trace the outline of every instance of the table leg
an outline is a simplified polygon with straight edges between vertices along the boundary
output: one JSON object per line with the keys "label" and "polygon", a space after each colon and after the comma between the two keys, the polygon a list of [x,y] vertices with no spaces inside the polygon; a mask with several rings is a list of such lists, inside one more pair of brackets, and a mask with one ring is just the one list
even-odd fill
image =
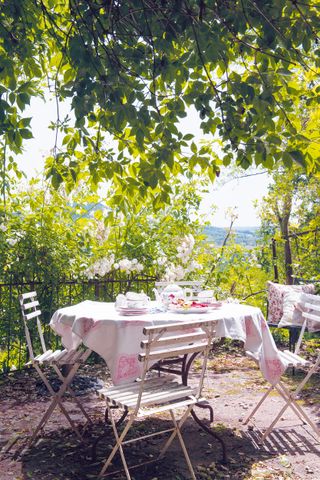
{"label": "table leg", "polygon": [[[202,421],[197,415],[193,409],[191,412],[193,418],[200,427],[206,432],[220,442],[222,449],[222,463],[226,463],[227,461],[226,447],[224,442],[220,435],[215,432],[210,428],[202,422]],[[188,377],[191,366],[195,359],[198,355],[198,353],[195,353],[189,357],[185,356],[182,364],[182,368],[181,375],[183,384],[186,385],[188,384]],[[210,414],[210,424],[212,424],[214,419],[214,415],[213,408],[208,403],[199,402],[195,406],[204,409],[208,409]]]}

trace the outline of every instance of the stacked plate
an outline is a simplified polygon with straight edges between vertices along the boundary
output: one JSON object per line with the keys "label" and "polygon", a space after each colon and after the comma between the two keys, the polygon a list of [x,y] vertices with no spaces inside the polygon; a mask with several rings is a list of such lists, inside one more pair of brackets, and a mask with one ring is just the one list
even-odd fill
{"label": "stacked plate", "polygon": [[117,311],[118,311],[120,315],[126,315],[124,316],[135,315],[140,315],[145,314],[148,312],[148,308],[146,307],[117,307]]}
{"label": "stacked plate", "polygon": [[187,304],[183,305],[172,304],[169,306],[169,310],[173,312],[182,314],[201,313],[207,313],[209,309],[209,306],[205,304],[196,304],[196,302],[192,302],[192,304],[188,305]]}

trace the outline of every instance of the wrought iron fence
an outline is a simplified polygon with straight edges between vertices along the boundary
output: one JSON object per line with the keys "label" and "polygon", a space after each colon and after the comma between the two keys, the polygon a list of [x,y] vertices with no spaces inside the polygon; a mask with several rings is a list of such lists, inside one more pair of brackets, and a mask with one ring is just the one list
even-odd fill
{"label": "wrought iron fence", "polygon": [[277,239],[272,239],[272,255],[274,274],[274,281],[279,282],[284,281],[289,284],[298,283],[300,279],[304,281],[319,282],[320,278],[320,229],[318,228],[312,230],[308,230],[292,233],[284,237]]}
{"label": "wrought iron fence", "polygon": [[0,283],[0,374],[6,373],[11,370],[21,369],[27,358],[26,344],[18,299],[20,293],[37,290],[42,316],[45,340],[48,347],[56,349],[59,344],[59,337],[55,336],[48,325],[53,312],[61,307],[81,302],[82,300],[114,301],[117,295],[131,290],[136,291],[143,291],[150,296],[156,278],[148,276],[140,275],[139,277],[117,278],[108,278],[96,280],[61,280],[52,282],[34,281],[19,283],[10,282],[6,283]]}

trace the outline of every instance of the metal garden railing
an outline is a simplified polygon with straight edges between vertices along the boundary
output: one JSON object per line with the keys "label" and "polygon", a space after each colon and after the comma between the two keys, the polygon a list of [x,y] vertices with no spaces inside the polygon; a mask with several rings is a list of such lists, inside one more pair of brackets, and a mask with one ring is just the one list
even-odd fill
{"label": "metal garden railing", "polygon": [[278,282],[284,281],[288,284],[292,284],[297,283],[301,278],[304,282],[318,280],[320,279],[320,228],[296,232],[287,235],[278,239],[273,238],[271,244],[274,275],[274,281]]}
{"label": "metal garden railing", "polygon": [[81,302],[82,300],[114,301],[117,295],[131,290],[139,292],[143,291],[149,295],[153,289],[156,278],[143,275],[138,277],[97,279],[93,280],[62,280],[49,282],[41,281],[33,281],[20,283],[14,282],[0,283],[0,374],[6,373],[11,370],[21,369],[27,359],[27,353],[24,332],[18,300],[19,293],[37,290],[42,316],[42,322],[44,326],[44,334],[47,346],[57,348],[59,344],[59,337],[55,336],[48,325],[53,312],[61,307]]}

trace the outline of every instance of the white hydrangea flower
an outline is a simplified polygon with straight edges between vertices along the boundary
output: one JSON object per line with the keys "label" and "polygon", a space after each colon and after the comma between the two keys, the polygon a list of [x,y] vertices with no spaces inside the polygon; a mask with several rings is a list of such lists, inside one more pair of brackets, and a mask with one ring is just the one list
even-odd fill
{"label": "white hydrangea flower", "polygon": [[7,243],[11,246],[13,246],[17,243],[17,239],[12,238],[8,238],[10,239],[7,239]]}
{"label": "white hydrangea flower", "polygon": [[154,263],[156,263],[160,266],[162,266],[166,264],[167,262],[167,258],[166,256],[162,256],[160,257],[156,260],[155,261]]}
{"label": "white hydrangea flower", "polygon": [[129,259],[125,258],[118,262],[120,270],[127,272],[125,273],[130,273],[132,269],[132,263]]}
{"label": "white hydrangea flower", "polygon": [[193,260],[192,260],[190,264],[188,266],[186,270],[189,274],[189,272],[195,272],[193,271],[197,270],[201,268],[201,266],[197,261]]}
{"label": "white hydrangea flower", "polygon": [[164,276],[164,281],[172,282],[180,280],[185,276],[185,270],[182,266],[178,265],[176,266],[172,264],[170,264],[168,268],[166,270]]}
{"label": "white hydrangea flower", "polygon": [[92,265],[85,270],[85,274],[90,278],[94,278],[95,276],[99,276],[103,277],[104,276],[112,270],[114,262],[114,256],[113,254],[109,256],[111,257],[107,257],[100,259],[99,259]]}
{"label": "white hydrangea flower", "polygon": [[137,263],[135,266],[135,270],[138,272],[139,272],[143,271],[144,267],[141,263]]}

